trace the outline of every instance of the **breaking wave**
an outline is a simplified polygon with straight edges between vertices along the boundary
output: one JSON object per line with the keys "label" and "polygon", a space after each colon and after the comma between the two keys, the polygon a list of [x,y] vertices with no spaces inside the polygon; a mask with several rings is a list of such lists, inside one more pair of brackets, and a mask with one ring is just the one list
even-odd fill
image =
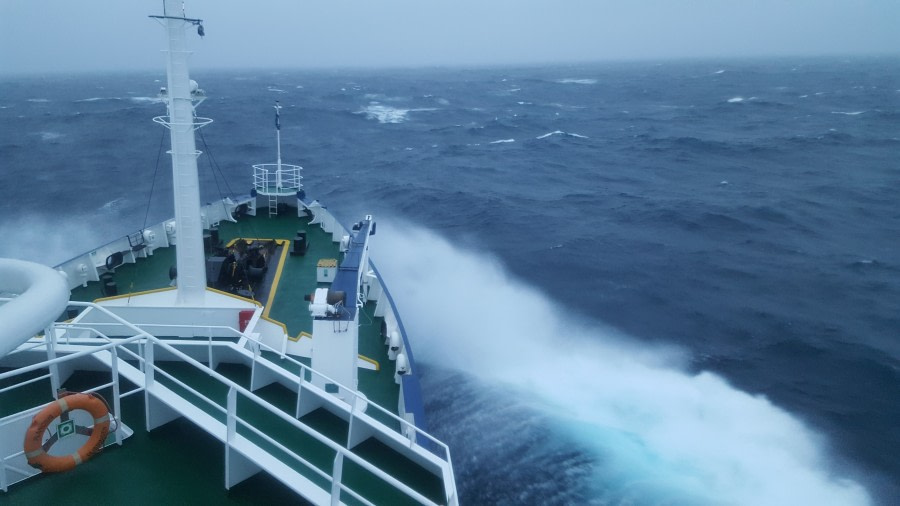
{"label": "breaking wave", "polygon": [[577,78],[565,78],[554,81],[561,84],[580,84],[589,85],[598,83],[597,79]]}
{"label": "breaking wave", "polygon": [[[414,226],[388,223],[379,228],[382,237],[373,247],[373,256],[389,284],[414,341],[419,361],[458,369],[492,384],[504,384],[549,423],[558,426],[595,460],[594,471],[581,479],[605,488],[603,502],[719,504],[869,504],[868,492],[855,481],[830,475],[829,459],[820,436],[766,398],[739,391],[715,373],[686,373],[682,352],[641,346],[597,322],[577,321],[563,306],[510,276],[491,255],[461,250],[434,234]],[[503,465],[511,469],[528,464],[527,455],[503,450],[529,434],[509,433],[485,423],[475,430],[494,432],[493,438],[509,440],[509,445],[492,445],[489,453],[479,453],[479,448],[454,448],[454,459],[485,466]],[[478,471],[460,474],[477,481]],[[619,497],[608,498],[610,485]],[[432,295],[442,294],[438,308]],[[553,475],[567,473],[560,468]]]}
{"label": "breaking wave", "polygon": [[374,119],[383,124],[394,124],[401,123],[407,120],[409,112],[432,111],[438,110],[435,108],[419,108],[405,109],[388,106],[377,103],[371,103],[355,114],[364,114],[367,119]]}
{"label": "breaking wave", "polygon": [[535,139],[542,139],[550,137],[556,135],[560,135],[569,137],[573,137],[587,139],[589,137],[575,133],[564,132],[560,130],[555,130],[557,131],[550,132],[537,137]]}
{"label": "breaking wave", "polygon": [[38,133],[43,141],[51,141],[56,140],[64,136],[64,134],[56,132],[48,131]]}

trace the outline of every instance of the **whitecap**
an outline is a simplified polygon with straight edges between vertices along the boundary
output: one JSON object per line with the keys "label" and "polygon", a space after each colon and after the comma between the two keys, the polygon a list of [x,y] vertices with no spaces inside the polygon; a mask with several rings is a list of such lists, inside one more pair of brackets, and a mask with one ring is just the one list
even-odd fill
{"label": "whitecap", "polygon": [[510,92],[514,92],[521,91],[521,88],[512,88],[508,91]]}
{"label": "whitecap", "polygon": [[564,132],[560,130],[555,130],[557,131],[550,132],[540,136],[536,137],[536,139],[543,139],[555,135],[562,135],[572,137],[583,138],[585,139],[590,137],[588,137],[580,134]]}
{"label": "whitecap", "polygon": [[744,101],[744,98],[742,97],[734,97],[727,100],[728,103],[739,103]]}
{"label": "whitecap", "polygon": [[406,109],[391,107],[374,102],[355,113],[358,114],[365,114],[368,119],[375,119],[380,123],[386,124],[388,123],[392,124],[401,123],[407,120],[409,112],[430,111],[435,111],[435,108],[424,108]]}
{"label": "whitecap", "polygon": [[849,112],[835,111],[831,111],[831,114],[838,114],[843,115],[854,116],[862,114],[868,111],[855,111]]}
{"label": "whitecap", "polygon": [[64,134],[56,132],[45,131],[39,133],[43,141],[52,141],[60,138],[64,136]]}
{"label": "whitecap", "polygon": [[510,143],[516,142],[515,141],[515,139],[511,139],[506,139],[498,140],[490,142],[490,144]]}
{"label": "whitecap", "polygon": [[572,78],[571,78],[566,78],[560,79],[554,81],[561,84],[583,84],[587,85],[592,84],[597,84],[597,79]]}
{"label": "whitecap", "polygon": [[85,102],[94,102],[108,100],[121,100],[121,99],[114,97],[94,97],[90,98],[83,99],[77,100],[74,101],[78,103]]}
{"label": "whitecap", "polygon": [[267,90],[271,92],[283,93],[287,93],[286,92],[285,90],[273,87],[268,87]]}
{"label": "whitecap", "polygon": [[129,100],[136,103],[162,103],[163,99],[159,97],[130,97]]}
{"label": "whitecap", "polygon": [[722,69],[719,70],[713,73],[716,74],[722,74],[726,72],[726,70]]}
{"label": "whitecap", "polygon": [[125,197],[120,197],[113,200],[109,201],[101,206],[100,209],[104,211],[113,211],[119,208],[125,201]]}
{"label": "whitecap", "polygon": [[30,99],[27,99],[28,102],[37,103],[45,103],[49,102],[49,99],[43,98],[34,98]]}

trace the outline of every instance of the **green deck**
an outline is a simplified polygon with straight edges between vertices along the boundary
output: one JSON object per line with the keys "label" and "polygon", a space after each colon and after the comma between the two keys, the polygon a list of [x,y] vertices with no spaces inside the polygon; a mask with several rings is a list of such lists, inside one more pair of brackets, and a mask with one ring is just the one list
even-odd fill
{"label": "green deck", "polygon": [[[312,335],[312,321],[304,295],[311,294],[319,286],[329,285],[316,283],[316,265],[319,259],[326,258],[340,259],[338,244],[331,241],[331,234],[324,231],[317,225],[309,225],[309,218],[299,218],[292,213],[269,218],[261,212],[261,216],[245,216],[237,223],[221,222],[219,228],[220,240],[226,244],[235,238],[248,238],[292,240],[298,231],[306,231],[309,245],[305,256],[287,255],[274,298],[269,307],[269,318],[285,324],[289,335],[296,338],[302,331]],[[389,361],[380,331],[381,318],[374,317],[374,303],[369,302],[360,316],[359,353],[384,367],[378,371],[359,369],[359,389],[372,401],[396,414],[399,400],[399,386],[394,383],[392,362]],[[114,276],[120,295],[162,288],[170,286],[169,270],[175,263],[175,247],[155,249],[153,254],[132,264],[124,264],[115,270]],[[93,301],[104,296],[99,282],[89,282],[86,287],[73,288],[71,300]],[[381,413],[372,415],[386,422]],[[301,359],[307,365],[309,360]]]}
{"label": "green deck", "polygon": [[[297,503],[297,497],[264,472],[225,492],[221,444],[181,419],[148,433],[143,430],[143,395],[136,395],[123,400],[123,413],[136,434],[121,448],[113,448],[87,464],[52,481],[46,475],[35,479],[48,486],[31,486],[32,480],[11,488],[5,498],[16,504],[41,504],[66,496],[67,503],[86,503],[94,499],[109,503],[178,503],[191,496],[204,503],[236,502],[241,503]],[[338,246],[318,225],[292,215],[245,217],[238,223],[220,223],[219,234],[224,244],[235,238],[294,239],[298,230],[306,230],[309,248],[305,256],[286,255],[274,297],[269,306],[268,317],[284,324],[290,336],[312,332],[312,322],[304,296],[320,286],[316,281],[316,264],[320,258],[340,258]],[[369,301],[360,312],[359,353],[381,364],[379,372],[359,368],[359,388],[372,402],[397,413],[399,391],[380,331],[382,319],[374,317],[375,304]],[[247,419],[329,475],[335,456],[334,451],[245,399],[238,399],[239,416]],[[353,451],[436,502],[443,503],[441,480],[372,438],[355,447]],[[169,269],[175,262],[175,247],[156,249],[152,256],[118,267],[114,275],[120,295],[170,286]],[[343,482],[376,504],[407,504],[411,500],[345,459]],[[224,407],[225,387],[185,363],[159,363],[163,368]],[[338,444],[346,444],[347,422],[321,408],[300,419]],[[292,413],[297,395],[280,385],[273,384],[255,391],[257,395],[288,413]],[[152,495],[130,496],[121,487],[102,483],[94,485],[97,480],[133,481],[136,477],[158,483]],[[223,362],[216,371],[243,386],[249,387],[249,368]],[[72,290],[72,300],[92,301],[103,296],[98,282]],[[278,450],[243,428],[238,431],[286,462]],[[397,431],[398,423],[374,408],[366,413]],[[295,469],[324,486],[326,481],[296,464]],[[77,488],[86,480],[90,485],[73,495],[65,486]],[[204,409],[218,419],[225,417],[208,404]],[[170,388],[190,399],[194,396],[169,383]],[[340,498],[349,504],[357,502],[345,494]],[[77,373],[70,382],[77,383],[83,373]],[[158,462],[166,457],[176,461],[170,464]],[[286,361],[272,360],[285,367]],[[297,360],[309,365],[308,358]]]}

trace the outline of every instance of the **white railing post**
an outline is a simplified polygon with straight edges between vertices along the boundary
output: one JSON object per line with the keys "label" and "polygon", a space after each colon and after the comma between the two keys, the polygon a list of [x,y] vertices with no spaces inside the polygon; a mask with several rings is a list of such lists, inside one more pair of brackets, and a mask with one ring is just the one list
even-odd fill
{"label": "white railing post", "polygon": [[208,366],[211,370],[215,369],[213,362],[212,341],[212,331],[210,327],[208,330]]}
{"label": "white railing post", "polygon": [[8,492],[7,467],[6,460],[6,456],[2,456],[0,459],[0,488],[4,493]]}
{"label": "white railing post", "polygon": [[154,343],[149,339],[144,342],[144,362],[145,392],[154,384],[154,371],[155,367],[154,360]]}
{"label": "white railing post", "polygon": [[305,374],[305,371],[302,367],[299,372],[298,379],[297,399],[295,413],[294,418],[298,419],[300,418],[301,402],[301,393],[303,389],[304,378]]}
{"label": "white railing post", "polygon": [[331,506],[337,506],[340,504],[340,498],[343,462],[343,453],[337,452],[333,466],[331,494]]}
{"label": "white railing post", "polygon": [[230,446],[230,445],[233,440],[236,433],[236,405],[237,391],[232,385],[228,391],[227,397],[226,416],[226,445]]}
{"label": "white railing post", "polygon": [[[45,340],[47,348],[47,356],[49,362],[56,358],[55,350],[56,344],[56,336],[55,327],[51,324],[44,330],[45,334]],[[51,387],[51,394],[55,399],[61,387],[58,363],[52,362],[49,367]]]}
{"label": "white railing post", "polygon": [[110,349],[112,359],[111,364],[111,368],[113,395],[113,410],[112,417],[119,417],[116,421],[117,429],[115,431],[115,439],[117,444],[121,446],[123,441],[122,435],[122,431],[117,428],[121,420],[120,386],[119,382],[118,359],[117,346]]}

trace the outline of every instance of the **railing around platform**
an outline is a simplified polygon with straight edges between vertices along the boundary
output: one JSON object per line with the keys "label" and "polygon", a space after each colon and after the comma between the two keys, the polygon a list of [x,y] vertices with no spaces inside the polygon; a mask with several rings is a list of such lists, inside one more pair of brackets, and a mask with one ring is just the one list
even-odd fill
{"label": "railing around platform", "polygon": [[[88,307],[103,312],[116,322],[95,326],[112,325],[128,328],[132,336],[110,338],[95,327],[75,324],[57,323],[48,328],[43,343],[31,343],[25,346],[32,352],[42,346],[46,347],[49,359],[0,373],[0,384],[9,384],[13,378],[43,369],[48,370],[46,374],[26,378],[0,389],[1,393],[50,378],[53,397],[60,387],[60,367],[92,355],[110,354],[109,366],[112,378],[110,382],[94,387],[89,392],[112,387],[114,416],[121,416],[120,398],[142,391],[146,396],[157,375],[164,377],[167,382],[189,393],[220,418],[226,429],[223,442],[228,450],[232,450],[237,426],[243,427],[290,459],[290,464],[271,454],[267,454],[293,469],[306,469],[331,483],[331,498],[339,497],[342,492],[365,504],[372,504],[340,481],[345,458],[394,489],[422,504],[435,504],[433,501],[352,451],[350,437],[343,445],[333,441],[307,424],[257,396],[252,392],[214,370],[213,347],[225,343],[214,341],[211,336],[207,341],[209,365],[204,364],[170,344],[119,317],[104,307],[92,303],[70,302],[73,307]],[[238,396],[243,397],[265,411],[309,436],[336,454],[330,475],[309,462],[270,435],[263,432],[238,414]],[[441,476],[445,483],[446,503],[453,504],[457,502],[448,446],[382,407],[369,401],[351,389],[345,389],[355,395],[349,407],[351,433],[353,419],[362,415],[355,410],[358,403],[373,407],[398,422],[411,448],[418,436],[429,439],[442,450],[438,457],[445,462]],[[227,389],[227,403],[223,406],[160,367],[154,359],[155,349],[163,350],[171,357],[191,366]],[[252,343],[253,367],[257,367],[262,349],[277,353],[299,370],[297,400],[299,407],[301,391],[312,390],[318,395],[330,396],[305,378],[315,375],[330,383],[335,382],[302,363],[233,328],[220,328]],[[119,390],[119,357],[137,362],[145,383],[123,394]],[[0,418],[0,426],[34,414],[43,405]],[[7,490],[6,463],[14,455],[2,455],[2,490]],[[72,344],[73,340],[81,349],[67,348],[63,356],[55,356],[61,343]],[[98,343],[84,348],[86,331]],[[71,338],[75,330],[81,335]],[[212,428],[202,427],[212,433]]]}

